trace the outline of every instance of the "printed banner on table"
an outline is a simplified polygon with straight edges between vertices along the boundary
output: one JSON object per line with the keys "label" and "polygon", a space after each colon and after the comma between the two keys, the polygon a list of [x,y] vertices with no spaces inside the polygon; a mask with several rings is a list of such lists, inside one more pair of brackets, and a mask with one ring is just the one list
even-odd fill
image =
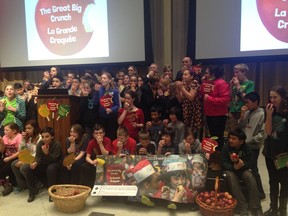
{"label": "printed banner on table", "polygon": [[187,203],[194,202],[197,194],[205,188],[205,184],[207,173],[207,161],[202,154],[195,154],[193,155],[181,156],[177,155],[163,156],[140,156],[128,155],[123,158],[116,157],[111,155],[107,156],[99,156],[97,160],[102,161],[97,165],[95,185],[91,193],[92,196],[102,196],[114,194],[116,189],[117,191],[116,196],[144,196],[168,200],[181,203]]}

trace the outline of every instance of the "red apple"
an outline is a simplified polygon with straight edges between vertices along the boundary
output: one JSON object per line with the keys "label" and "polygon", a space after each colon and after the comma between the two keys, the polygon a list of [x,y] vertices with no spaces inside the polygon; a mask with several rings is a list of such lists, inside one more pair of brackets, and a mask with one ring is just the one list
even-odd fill
{"label": "red apple", "polygon": [[39,36],[44,44],[48,50],[55,54],[65,56],[74,54],[82,50],[87,44],[91,38],[93,32],[86,32],[82,21],[85,10],[88,5],[94,4],[94,0],[83,0],[79,1],[75,0],[48,0],[39,0],[36,6],[35,13],[35,20],[36,26]]}
{"label": "red apple", "polygon": [[287,15],[288,9],[288,2],[285,0],[257,0],[257,7],[260,18],[263,24],[270,34],[280,41],[287,43],[288,41],[288,13]]}
{"label": "red apple", "polygon": [[209,193],[207,191],[206,193],[205,191],[204,196],[206,199],[211,197]]}
{"label": "red apple", "polygon": [[208,205],[212,204],[211,203],[211,200],[210,199],[206,199],[205,203]]}
{"label": "red apple", "polygon": [[230,200],[227,200],[227,203],[230,205],[232,205],[234,201],[232,199],[228,199]]}

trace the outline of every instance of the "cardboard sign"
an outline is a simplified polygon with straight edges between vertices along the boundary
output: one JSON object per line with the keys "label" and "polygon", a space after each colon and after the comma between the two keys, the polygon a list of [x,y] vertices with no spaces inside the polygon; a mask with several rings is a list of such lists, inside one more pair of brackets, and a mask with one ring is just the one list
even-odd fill
{"label": "cardboard sign", "polygon": [[48,100],[47,105],[48,109],[52,112],[52,119],[54,119],[55,112],[58,110],[59,102],[56,100]]}
{"label": "cardboard sign", "polygon": [[19,160],[24,163],[33,163],[35,161],[35,157],[31,155],[30,151],[27,149],[23,149],[25,150],[21,150],[18,155]]}
{"label": "cardboard sign", "polygon": [[50,111],[47,106],[46,104],[41,104],[38,109],[38,111],[39,115],[43,117],[43,118],[47,118],[48,121],[50,121],[49,117],[50,113]]}
{"label": "cardboard sign", "polygon": [[68,166],[72,165],[75,161],[75,155],[76,154],[72,153],[70,154],[64,158],[63,162],[63,166],[67,167]]}
{"label": "cardboard sign", "polygon": [[64,118],[67,117],[70,112],[70,107],[69,105],[65,105],[61,104],[62,105],[59,105],[58,109],[58,113],[57,122],[60,118]]}
{"label": "cardboard sign", "polygon": [[111,108],[113,105],[112,95],[110,94],[106,94],[100,98],[100,105],[104,108]]}
{"label": "cardboard sign", "polygon": [[209,154],[213,154],[211,153],[215,152],[216,148],[218,145],[218,144],[214,139],[208,138],[204,138],[202,142],[202,150],[207,153]]}

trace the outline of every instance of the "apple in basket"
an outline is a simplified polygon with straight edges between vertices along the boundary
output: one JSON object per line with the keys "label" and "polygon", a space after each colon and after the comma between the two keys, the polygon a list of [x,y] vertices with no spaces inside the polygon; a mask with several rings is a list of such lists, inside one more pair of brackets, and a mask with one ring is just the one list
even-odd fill
{"label": "apple in basket", "polygon": [[76,188],[73,195],[77,195],[80,194],[79,190],[77,189]]}
{"label": "apple in basket", "polygon": [[234,204],[235,200],[228,192],[221,192],[216,194],[215,190],[210,192],[206,191],[205,192],[201,192],[198,196],[198,199],[199,201],[208,205],[219,209],[226,208]]}

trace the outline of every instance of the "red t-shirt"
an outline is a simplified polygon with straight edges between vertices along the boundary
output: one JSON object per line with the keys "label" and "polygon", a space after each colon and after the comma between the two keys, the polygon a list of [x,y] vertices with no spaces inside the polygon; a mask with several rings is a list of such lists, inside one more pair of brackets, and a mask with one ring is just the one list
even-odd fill
{"label": "red t-shirt", "polygon": [[[121,152],[123,154],[131,155],[135,155],[136,153],[136,141],[132,138],[130,137],[129,136],[125,145],[124,144]],[[117,139],[112,142],[111,154],[116,155],[118,151],[118,149],[117,145],[118,139]]]}
{"label": "red t-shirt", "polygon": [[[99,145],[95,139],[93,137],[93,139],[89,141],[88,146],[86,150],[86,153],[92,155],[94,152],[95,156],[98,155],[102,155],[101,149],[100,149]],[[111,148],[111,141],[108,137],[104,137],[103,142],[104,148],[108,151],[110,152]]]}
{"label": "red t-shirt", "polygon": [[[144,114],[142,110],[138,108],[136,111],[131,111],[127,112],[125,117],[121,125],[125,126],[127,128],[129,136],[134,139],[138,139],[138,134],[140,130],[140,128],[138,127],[133,127],[133,123],[139,124],[143,124],[143,126],[145,121],[144,118]],[[124,109],[125,108],[121,108],[118,112],[118,118],[123,113]]]}

